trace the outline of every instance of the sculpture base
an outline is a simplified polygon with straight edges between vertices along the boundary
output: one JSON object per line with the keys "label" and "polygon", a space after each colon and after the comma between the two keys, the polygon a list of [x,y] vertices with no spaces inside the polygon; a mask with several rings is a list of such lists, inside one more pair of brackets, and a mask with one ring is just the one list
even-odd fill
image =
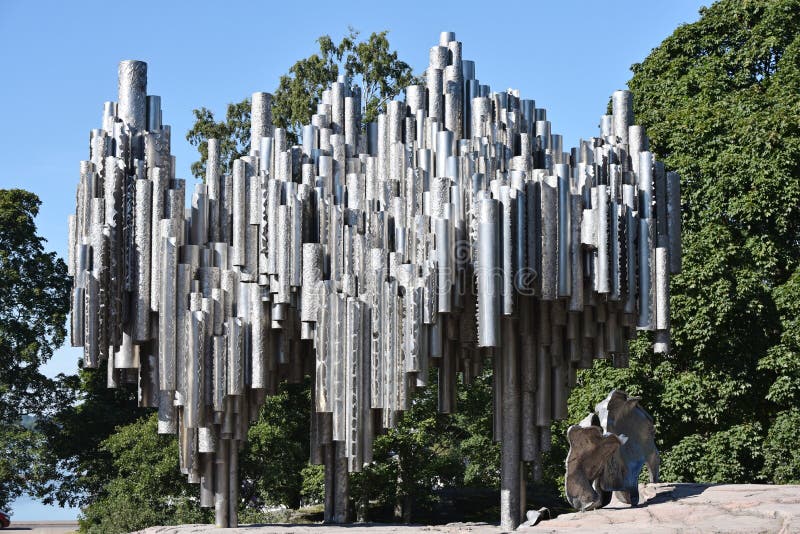
{"label": "sculpture base", "polygon": [[[643,503],[635,509],[614,499],[608,507],[594,511],[563,514],[552,520],[544,521],[532,528],[523,528],[518,531],[581,534],[607,532],[626,534],[646,532],[672,533],[683,532],[727,532],[746,533],[769,532],[800,532],[800,485],[740,485],[676,484],[662,483],[639,486]],[[280,524],[242,527],[241,532],[253,533],[300,534],[381,534],[396,533],[409,534],[421,531],[421,525],[394,525],[373,523],[323,526],[318,524]],[[447,525],[427,526],[424,530],[432,534],[443,533],[496,534],[504,531],[498,526],[482,523],[452,523]],[[139,532],[142,534],[173,534],[220,533],[213,525],[154,526]],[[240,529],[229,529],[226,534],[238,532]]]}

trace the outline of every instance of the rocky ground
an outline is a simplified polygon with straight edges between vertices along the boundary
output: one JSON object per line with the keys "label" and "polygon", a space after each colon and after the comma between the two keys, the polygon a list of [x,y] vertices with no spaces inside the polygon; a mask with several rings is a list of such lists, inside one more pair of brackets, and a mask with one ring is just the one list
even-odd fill
{"label": "rocky ground", "polygon": [[[538,525],[521,529],[532,533],[563,534],[630,534],[647,532],[655,534],[724,533],[750,534],[761,533],[800,534],[800,486],[748,485],[652,484],[641,488],[642,505],[632,508],[615,500],[606,508],[589,512],[564,514],[554,519],[542,521]],[[484,523],[453,523],[433,526],[413,525],[357,524],[339,526],[315,524],[299,524],[247,525],[227,530],[226,534],[254,534],[259,533],[294,534],[377,534],[425,532],[435,534],[497,534],[503,532],[498,526]],[[144,530],[139,534],[187,534],[221,532],[210,525],[183,525],[172,527],[152,527]]]}

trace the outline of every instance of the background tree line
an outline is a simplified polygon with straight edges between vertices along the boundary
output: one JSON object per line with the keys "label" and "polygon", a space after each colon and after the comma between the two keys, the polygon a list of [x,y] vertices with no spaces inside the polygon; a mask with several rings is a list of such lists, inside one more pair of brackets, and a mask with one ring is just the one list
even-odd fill
{"label": "background tree line", "polygon": [[[553,425],[556,438],[615,386],[640,396],[655,418],[664,480],[679,481],[800,483],[800,318],[800,0],[720,1],[702,10],[699,21],[679,27],[631,71],[637,122],[646,126],[654,153],[682,177],[684,270],[672,279],[672,350],[669,355],[654,355],[646,332],[631,344],[630,368],[617,370],[602,362],[579,374],[579,385],[570,396],[570,419]],[[49,380],[37,371],[64,339],[69,290],[64,262],[45,251],[33,224],[39,201],[30,192],[1,190],[0,205],[0,450],[0,509],[25,490],[48,502],[85,506],[82,529],[100,532],[126,531],[150,525],[211,520],[197,505],[197,488],[187,484],[177,469],[177,448],[174,437],[156,435],[153,412],[136,408],[135,390],[106,390],[104,370]],[[444,513],[465,519],[494,518],[496,499],[485,497],[498,488],[499,450],[491,438],[491,376],[487,373],[459,392],[459,413],[449,416],[436,413],[436,383],[420,391],[397,429],[377,438],[374,463],[352,478],[353,509],[361,516],[435,522]],[[242,518],[260,519],[265,506],[310,504],[321,499],[322,469],[308,464],[309,385],[286,385],[265,405],[242,456]],[[325,35],[318,40],[319,52],[293,64],[274,92],[274,121],[296,137],[301,124],[308,123],[324,88],[342,73],[364,88],[365,120],[369,120],[416,78],[390,45],[385,31],[362,40],[352,29],[338,44]],[[196,122],[186,137],[201,153],[191,171],[203,178],[207,138],[220,138],[225,169],[249,148],[249,101],[230,104],[223,120],[204,107],[195,111]],[[529,506],[558,503],[567,440],[554,438],[554,449],[544,457],[543,481],[529,490]],[[36,425],[22,424],[25,414],[37,414]]]}

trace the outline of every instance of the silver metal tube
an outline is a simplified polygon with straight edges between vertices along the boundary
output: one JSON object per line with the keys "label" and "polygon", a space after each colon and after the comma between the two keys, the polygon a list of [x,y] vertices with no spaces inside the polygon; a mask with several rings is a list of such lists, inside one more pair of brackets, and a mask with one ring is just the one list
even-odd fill
{"label": "silver metal tube", "polygon": [[627,241],[626,254],[627,265],[626,269],[627,273],[627,278],[626,297],[624,307],[624,313],[629,314],[635,313],[637,304],[636,296],[637,286],[637,267],[638,263],[637,246],[639,230],[639,221],[636,211],[636,188],[632,185],[625,184],[623,187],[623,203],[625,211],[625,224]]}
{"label": "silver metal tube", "polygon": [[613,133],[619,139],[621,143],[627,144],[629,140],[628,129],[633,123],[633,104],[632,93],[627,90],[618,90],[613,93],[612,98]]}
{"label": "silver metal tube", "polygon": [[232,264],[235,266],[246,266],[246,231],[248,216],[246,210],[246,189],[245,162],[238,158],[233,165],[233,174],[232,178],[233,186],[233,211],[232,215],[233,219],[233,249]]}
{"label": "silver metal tube", "polygon": [[453,274],[453,245],[451,241],[450,226],[448,219],[434,218],[437,267],[438,313],[448,313],[452,311],[451,281]]}
{"label": "silver metal tube", "polygon": [[541,254],[541,298],[546,301],[555,300],[558,295],[558,190],[557,176],[548,176],[541,182],[541,233],[542,237]]}
{"label": "silver metal tube", "polygon": [[[99,304],[100,300],[99,295],[100,290],[98,280],[92,275],[87,273],[86,278],[86,282],[84,308],[86,312],[85,328],[83,337],[85,341],[84,348],[84,366],[87,368],[94,368],[98,367],[100,351],[98,340],[99,320]],[[77,312],[73,308],[73,313]]]}
{"label": "silver metal tube", "polygon": [[670,304],[669,293],[669,249],[664,246],[655,247],[655,326],[655,330],[669,330],[669,309]]}
{"label": "silver metal tube", "polygon": [[151,290],[150,286],[151,266],[151,235],[152,183],[148,180],[135,180],[135,199],[134,248],[136,271],[136,287],[134,305],[134,324],[133,333],[134,341],[141,342],[148,340],[150,335]]}
{"label": "silver metal tube", "polygon": [[261,144],[261,137],[272,136],[272,94],[264,92],[254,92],[251,98],[251,109],[250,154],[254,155],[259,151]]}
{"label": "silver metal tube", "polygon": [[160,259],[161,283],[159,311],[159,383],[161,391],[171,391],[176,389],[176,317],[177,313],[176,304],[177,241],[175,237],[163,236],[161,240],[162,255]]}
{"label": "silver metal tube", "polygon": [[187,360],[186,377],[187,381],[186,394],[186,401],[184,405],[184,417],[183,424],[185,428],[197,428],[202,426],[203,398],[203,381],[205,346],[205,319],[203,313],[198,310],[186,315],[186,323],[187,333],[186,340],[188,344],[186,351]]}
{"label": "silver metal tube", "polygon": [[670,273],[675,274],[679,273],[681,269],[681,255],[682,257],[681,242],[680,179],[678,174],[674,172],[669,172],[666,174],[667,186],[666,197],[667,207],[667,215],[669,247],[669,253]]}
{"label": "silver metal tube", "polygon": [[514,210],[512,205],[511,190],[509,186],[500,186],[500,202],[499,211],[500,217],[499,221],[500,239],[499,244],[501,248],[500,253],[501,303],[501,313],[506,316],[514,313],[514,305],[515,289],[513,283],[514,279],[513,252],[515,248],[512,233],[512,221]]}
{"label": "silver metal tube", "polygon": [[596,203],[593,207],[596,218],[595,228],[596,230],[596,246],[597,248],[595,276],[595,290],[599,293],[609,293],[611,288],[609,271],[610,265],[609,242],[609,210],[608,189],[606,185],[599,185],[595,187],[596,195],[593,191],[593,198],[597,199]]}
{"label": "silver metal tube", "polygon": [[228,501],[229,495],[229,467],[228,469],[230,440],[224,439],[220,441],[217,453],[215,456],[214,499],[215,503],[215,526],[222,528],[229,527],[228,516],[229,505]]}
{"label": "silver metal tube", "polygon": [[261,296],[261,287],[254,283],[248,284],[250,309],[249,311],[251,342],[250,340],[251,352],[251,388],[256,389],[261,389],[266,388],[267,382],[267,377],[266,360],[267,354],[265,334],[266,327],[265,320],[264,306]]}
{"label": "silver metal tube", "polygon": [[500,345],[499,332],[499,290],[497,278],[498,260],[497,240],[498,230],[498,210],[497,201],[490,199],[483,199],[478,202],[478,237],[477,247],[478,255],[478,265],[476,269],[478,293],[478,347],[496,347]]}
{"label": "silver metal tube", "polygon": [[569,165],[561,163],[556,165],[557,181],[557,195],[558,208],[557,231],[558,235],[557,248],[557,263],[558,282],[557,293],[558,297],[569,296],[572,288],[571,283],[571,270],[570,241],[572,236],[571,232],[570,199],[570,174]]}
{"label": "silver metal tube", "polygon": [[436,120],[439,124],[443,123],[444,117],[443,75],[443,68],[437,68],[429,67],[427,71],[427,82],[426,82],[428,97],[428,117]]}
{"label": "silver metal tube", "polygon": [[228,384],[227,391],[227,395],[242,395],[244,392],[244,376],[245,368],[243,351],[244,349],[243,331],[241,319],[234,317],[228,317],[226,333],[228,343],[227,350],[227,367],[226,372]]}
{"label": "silver metal tube", "polygon": [[583,214],[583,199],[581,194],[573,194],[569,196],[571,205],[570,208],[570,240],[569,244],[570,266],[571,271],[570,276],[570,287],[568,311],[582,311],[584,303],[584,260],[581,242],[581,218]]}
{"label": "silver metal tube", "polygon": [[118,72],[118,106],[117,113],[119,118],[132,129],[145,131],[146,125],[146,101],[147,65],[144,61],[124,60],[119,63]]}
{"label": "silver metal tube", "polygon": [[653,248],[653,244],[651,238],[651,220],[646,218],[640,218],[639,223],[639,307],[638,327],[642,329],[652,330],[651,301],[651,252]]}

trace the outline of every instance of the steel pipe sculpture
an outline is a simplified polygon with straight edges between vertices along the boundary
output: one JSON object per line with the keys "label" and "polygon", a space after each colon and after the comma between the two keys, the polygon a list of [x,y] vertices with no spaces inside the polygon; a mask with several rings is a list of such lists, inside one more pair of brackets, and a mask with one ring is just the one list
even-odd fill
{"label": "steel pipe sculpture", "polygon": [[179,434],[181,470],[201,488],[201,506],[215,506],[218,526],[237,525],[237,454],[266,396],[276,392],[279,381],[314,377],[310,461],[325,465],[325,520],[347,521],[348,474],[371,462],[374,435],[393,426],[411,402],[414,389],[429,383],[429,368],[438,368],[439,410],[454,412],[458,377],[468,384],[490,360],[494,369],[494,438],[502,442],[502,524],[514,528],[524,515],[522,462],[538,462],[540,452],[550,449],[550,422],[566,416],[566,401],[577,369],[591,367],[594,358],[613,358],[615,365],[626,365],[626,342],[640,329],[655,330],[657,351],[668,351],[669,275],[680,267],[679,179],[652,158],[643,129],[634,125],[629,91],[617,91],[613,98],[613,114],[602,117],[600,135],[565,153],[543,110],[514,91],[493,92],[475,78],[475,63],[462,59],[461,43],[448,31],[431,50],[425,86],[408,86],[404,101],[390,101],[376,123],[361,124],[361,89],[342,78],[327,89],[298,146],[288,146],[286,131],[272,126],[270,94],[256,92],[252,98],[250,154],[235,161],[229,175],[221,172],[218,141],[209,140],[205,182],[194,185],[190,208],[185,206],[186,182],[176,177],[168,126],[162,124],[160,97],[146,95],[146,63],[125,60],[119,66],[119,101],[104,105],[103,128],[91,132],[89,161],[82,162],[75,215],[70,218],[70,273],[74,276],[72,343],[84,347],[86,368],[108,361],[108,386],[138,383],[141,406],[158,407],[159,432]]}

